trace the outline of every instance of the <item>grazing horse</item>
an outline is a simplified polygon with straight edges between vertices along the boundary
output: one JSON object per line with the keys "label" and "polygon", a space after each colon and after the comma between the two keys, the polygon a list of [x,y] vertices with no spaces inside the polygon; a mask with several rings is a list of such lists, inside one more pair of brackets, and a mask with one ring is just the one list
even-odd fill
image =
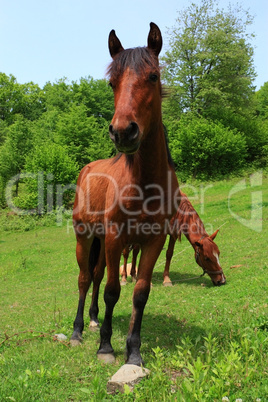
{"label": "grazing horse", "polygon": [[[172,285],[169,274],[170,265],[173,254],[176,239],[181,240],[181,234],[183,233],[195,250],[195,259],[197,263],[203,270],[203,275],[208,273],[214,285],[219,286],[225,284],[226,280],[219,262],[219,257],[220,253],[218,248],[214,241],[217,234],[218,230],[210,236],[206,232],[203,223],[198,214],[185,194],[181,192],[181,203],[176,215],[172,218],[171,225],[171,231],[168,248],[166,255],[166,262],[163,277],[164,278],[163,285],[168,286]],[[134,245],[131,247],[126,247],[123,252],[124,260],[124,266],[122,271],[121,284],[126,284],[127,280],[127,261],[130,251],[133,250],[132,264],[130,274],[134,280],[136,277],[136,262],[139,251],[139,245]]]}
{"label": "grazing horse", "polygon": [[111,343],[113,310],[120,296],[119,268],[122,251],[127,245],[140,244],[141,248],[138,277],[133,294],[133,307],[127,339],[127,363],[139,365],[143,363],[140,352],[140,332],[144,309],[149,295],[152,273],[156,261],[163,247],[166,236],[166,225],[175,213],[180,202],[180,197],[177,179],[174,171],[163,128],[161,108],[162,91],[158,58],[162,45],[162,37],[158,26],[151,22],[147,47],[124,50],[113,29],[109,36],[109,51],[113,60],[108,70],[110,82],[114,95],[115,112],[109,128],[109,134],[119,153],[114,158],[92,162],[83,168],[78,178],[73,214],[73,221],[77,241],[76,252],[77,260],[80,270],[78,281],[79,301],[71,341],[72,345],[81,342],[84,325],[83,317],[86,295],[93,280],[93,295],[90,310],[91,320],[97,320],[98,309],[97,304],[99,285],[107,264],[107,281],[104,292],[104,300],[106,306],[104,320],[100,330],[100,344],[97,354],[105,361],[112,359],[114,352]]}
{"label": "grazing horse", "polygon": [[171,281],[169,275],[169,270],[171,261],[173,254],[176,239],[181,240],[181,234],[184,234],[194,249],[195,253],[195,259],[197,263],[203,270],[203,275],[208,273],[214,285],[220,286],[226,283],[226,278],[220,265],[219,258],[220,252],[214,240],[219,230],[216,230],[210,237],[205,230],[203,222],[185,194],[181,192],[181,202],[176,214],[171,221],[171,231],[168,248],[166,255],[166,262],[163,276],[164,280],[163,285],[170,285]]}

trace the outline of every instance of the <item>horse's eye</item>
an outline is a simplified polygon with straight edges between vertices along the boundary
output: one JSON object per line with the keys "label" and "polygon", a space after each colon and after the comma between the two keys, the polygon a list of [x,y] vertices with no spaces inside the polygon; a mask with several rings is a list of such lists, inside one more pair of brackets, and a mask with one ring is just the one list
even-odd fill
{"label": "horse's eye", "polygon": [[114,89],[114,86],[111,81],[107,84],[113,89]]}
{"label": "horse's eye", "polygon": [[158,75],[156,74],[150,74],[149,79],[151,80],[149,81],[156,82],[158,79]]}

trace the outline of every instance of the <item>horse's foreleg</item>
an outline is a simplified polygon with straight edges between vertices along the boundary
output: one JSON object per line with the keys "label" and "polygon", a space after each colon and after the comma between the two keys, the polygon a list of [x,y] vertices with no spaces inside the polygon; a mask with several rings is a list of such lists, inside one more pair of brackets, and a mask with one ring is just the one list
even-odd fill
{"label": "horse's foreleg", "polygon": [[77,260],[80,270],[78,281],[79,295],[79,299],[77,313],[73,326],[74,330],[71,339],[72,344],[74,345],[81,342],[82,338],[82,334],[84,327],[84,321],[83,316],[86,296],[91,283],[92,277],[89,268],[89,257],[91,245],[93,239],[87,239],[83,237],[78,237],[77,239],[76,254]]}
{"label": "horse's foreleg", "polygon": [[99,327],[98,315],[99,311],[98,302],[99,292],[99,288],[104,275],[105,265],[106,267],[105,256],[104,244],[102,241],[101,246],[100,253],[98,261],[96,266],[93,272],[93,288],[91,305],[89,310],[90,322],[89,327],[93,330],[98,327]]}
{"label": "horse's foreleg", "polygon": [[127,340],[127,357],[126,364],[134,364],[140,366],[143,362],[140,352],[141,341],[140,336],[141,325],[144,309],[150,293],[152,272],[158,257],[163,247],[165,240],[165,236],[159,236],[153,243],[142,248],[142,251],[140,259],[137,282],[134,289],[133,298],[133,306],[131,320]]}
{"label": "horse's foreleg", "polygon": [[164,271],[163,276],[163,285],[166,286],[172,286],[172,283],[169,275],[170,265],[174,250],[175,243],[176,239],[171,235],[170,234],[168,248],[166,254],[166,262]]}
{"label": "horse's foreleg", "polygon": [[136,270],[137,258],[138,254],[140,250],[140,246],[137,244],[133,246],[133,251],[132,264],[130,273],[132,278],[133,283],[135,280],[136,282],[137,276]]}
{"label": "horse's foreleg", "polygon": [[113,349],[111,344],[112,328],[112,321],[113,309],[119,298],[121,289],[119,279],[119,268],[121,253],[122,249],[117,245],[111,248],[111,242],[107,241],[105,244],[106,249],[107,277],[107,282],[105,288],[104,295],[104,299],[106,306],[105,315],[103,323],[100,330],[100,346],[98,352],[99,355],[109,355],[113,354]]}

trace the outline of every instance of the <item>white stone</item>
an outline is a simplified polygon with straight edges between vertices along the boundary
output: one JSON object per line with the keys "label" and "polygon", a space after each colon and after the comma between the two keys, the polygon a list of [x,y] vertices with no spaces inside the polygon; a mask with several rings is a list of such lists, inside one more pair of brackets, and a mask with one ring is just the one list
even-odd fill
{"label": "white stone", "polygon": [[55,339],[61,341],[65,341],[67,340],[67,336],[61,333],[59,334],[55,334],[54,337]]}
{"label": "white stone", "polygon": [[107,393],[113,394],[118,391],[124,394],[124,385],[128,385],[129,389],[132,391],[135,385],[136,384],[141,381],[141,379],[149,375],[151,373],[148,369],[135,365],[129,364],[125,364],[114,374],[107,384]]}

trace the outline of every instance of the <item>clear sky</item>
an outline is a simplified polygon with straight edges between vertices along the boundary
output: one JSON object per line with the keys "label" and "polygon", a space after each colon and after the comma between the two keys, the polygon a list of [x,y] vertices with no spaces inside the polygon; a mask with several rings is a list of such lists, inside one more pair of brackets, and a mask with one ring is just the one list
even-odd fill
{"label": "clear sky", "polygon": [[[54,82],[58,79],[65,77],[70,81],[78,81],[82,77],[90,76],[96,79],[105,78],[105,72],[110,60],[107,44],[108,35],[111,29],[115,29],[117,34],[125,48],[146,45],[150,21],[155,22],[161,29],[164,42],[164,51],[167,47],[168,37],[167,33],[168,29],[175,25],[177,12],[189,6],[191,2],[198,3],[198,0],[98,0],[0,0],[0,71],[8,75],[12,73],[20,84],[32,81],[42,87],[47,81]],[[242,0],[238,2],[245,9],[249,9],[251,15],[255,16],[254,24],[250,27],[250,31],[257,35],[253,43],[255,50],[254,62],[258,76],[255,82],[258,90],[268,79],[268,0]],[[234,5],[238,1],[218,0],[219,8],[225,7],[230,3]]]}

